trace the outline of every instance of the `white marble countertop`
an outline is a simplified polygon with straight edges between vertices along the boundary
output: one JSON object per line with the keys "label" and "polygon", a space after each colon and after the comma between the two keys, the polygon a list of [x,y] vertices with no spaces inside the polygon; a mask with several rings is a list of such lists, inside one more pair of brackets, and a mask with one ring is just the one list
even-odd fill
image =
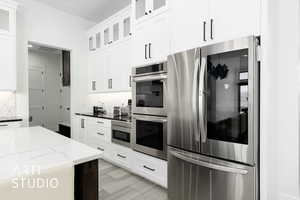
{"label": "white marble countertop", "polygon": [[80,143],[76,141],[65,137],[41,127],[29,127],[25,128],[9,128],[0,130],[0,180],[12,178],[12,177],[16,176],[16,167],[20,168],[30,166],[39,166],[42,170],[67,163],[72,163],[75,165],[91,161],[100,158],[102,153],[97,150]]}

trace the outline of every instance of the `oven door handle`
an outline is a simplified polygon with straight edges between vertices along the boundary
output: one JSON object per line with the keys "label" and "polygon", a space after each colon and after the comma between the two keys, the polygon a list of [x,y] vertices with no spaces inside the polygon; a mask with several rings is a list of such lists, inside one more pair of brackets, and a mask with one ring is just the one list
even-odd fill
{"label": "oven door handle", "polygon": [[219,171],[221,171],[229,173],[233,173],[237,174],[246,175],[248,174],[248,170],[237,168],[230,167],[223,165],[211,163],[197,159],[192,158],[192,157],[185,155],[182,153],[178,153],[172,150],[169,150],[169,153],[175,157],[186,162],[191,163],[195,165],[196,165]]}
{"label": "oven door handle", "polygon": [[167,119],[163,118],[149,117],[137,116],[133,116],[134,119],[137,120],[152,122],[165,123],[167,123]]}
{"label": "oven door handle", "polygon": [[207,59],[206,57],[202,57],[202,61],[201,65],[199,83],[199,111],[198,116],[199,114],[200,135],[202,143],[206,143],[207,137],[207,128],[206,123],[207,119],[206,96],[207,95],[206,88],[206,75],[207,63]]}
{"label": "oven door handle", "polygon": [[135,82],[139,82],[150,81],[161,80],[165,80],[167,79],[167,75],[165,74],[162,74],[158,75],[152,75],[141,77],[135,77],[132,79],[134,83]]}

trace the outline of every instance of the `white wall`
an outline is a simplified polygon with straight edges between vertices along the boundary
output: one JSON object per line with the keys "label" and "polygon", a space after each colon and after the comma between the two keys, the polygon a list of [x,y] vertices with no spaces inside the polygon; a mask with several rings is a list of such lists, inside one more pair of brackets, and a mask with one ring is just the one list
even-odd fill
{"label": "white wall", "polygon": [[13,92],[4,91],[0,91],[0,118],[3,117],[12,117],[16,116],[16,94]]}
{"label": "white wall", "polygon": [[93,25],[93,23],[71,15],[32,0],[17,0],[20,5],[17,12],[17,69],[18,73],[17,84],[17,114],[23,117],[25,121],[28,121],[28,54],[27,45],[28,41],[42,44],[69,50],[71,50],[71,95],[72,99],[71,106],[71,113],[82,110],[86,102],[87,90],[87,49],[88,43],[86,37],[86,30]]}
{"label": "white wall", "polygon": [[300,54],[299,47],[299,39],[300,35],[299,28],[299,1],[272,0],[262,1],[263,14],[262,19],[262,48],[261,87],[261,188],[262,200],[295,200],[299,199],[299,104],[298,100],[299,86],[299,58]]}

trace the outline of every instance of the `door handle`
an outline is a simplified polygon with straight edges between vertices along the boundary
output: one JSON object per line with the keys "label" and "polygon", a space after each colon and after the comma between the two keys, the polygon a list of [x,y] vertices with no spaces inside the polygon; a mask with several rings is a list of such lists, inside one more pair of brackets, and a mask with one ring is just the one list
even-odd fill
{"label": "door handle", "polygon": [[206,93],[205,89],[206,85],[206,72],[207,62],[206,58],[202,57],[201,69],[200,70],[199,89],[199,112],[200,130],[200,134],[202,142],[203,143],[205,143],[207,139],[207,135],[206,116]]}
{"label": "door handle", "polygon": [[147,54],[147,50],[148,46],[149,45],[145,44],[145,59],[148,59]]}
{"label": "door handle", "polygon": [[207,42],[206,41],[206,21],[204,21],[203,24],[203,41]]}
{"label": "door handle", "polygon": [[171,151],[168,152],[175,157],[186,162],[194,164],[200,166],[215,170],[220,171],[231,173],[239,174],[243,175],[247,175],[248,174],[248,170],[237,168],[230,167],[222,165],[211,163],[190,157],[190,156],[182,154],[182,153],[175,152],[171,150]]}
{"label": "door handle", "polygon": [[[198,112],[199,108],[198,108],[197,104],[199,101],[198,89],[199,79],[199,72],[201,63],[200,62],[200,57],[199,53],[196,53],[195,64],[194,71],[193,84],[192,101],[192,106],[193,116],[195,116],[195,119],[198,119]],[[198,120],[196,120],[196,122],[194,124],[195,130],[197,130],[197,134],[195,134],[195,140],[198,142],[200,142],[201,134],[199,128]]]}
{"label": "door handle", "polygon": [[210,36],[211,40],[215,39],[213,37],[213,22],[214,22],[212,18],[210,21],[210,30],[211,28]]}
{"label": "door handle", "polygon": [[151,55],[151,48],[152,44],[150,42],[149,44],[149,58],[151,59],[152,58]]}
{"label": "door handle", "polygon": [[127,157],[120,154],[117,154],[117,156],[121,158],[126,159]]}
{"label": "door handle", "polygon": [[145,165],[142,167],[153,172],[156,170]]}

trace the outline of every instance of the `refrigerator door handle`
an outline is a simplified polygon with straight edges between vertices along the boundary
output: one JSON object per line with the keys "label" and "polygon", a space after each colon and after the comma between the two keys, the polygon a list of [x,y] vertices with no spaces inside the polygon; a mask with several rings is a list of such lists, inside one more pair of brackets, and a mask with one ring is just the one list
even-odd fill
{"label": "refrigerator door handle", "polygon": [[196,58],[195,59],[195,71],[193,79],[193,87],[192,100],[193,98],[192,107],[193,113],[195,117],[196,120],[197,118],[195,125],[196,134],[195,135],[196,138],[194,139],[198,142],[200,142],[201,134],[199,128],[198,110],[197,103],[199,101],[198,88],[199,78],[200,62],[200,58],[198,57]]}
{"label": "refrigerator door handle", "polygon": [[222,165],[214,164],[215,163],[210,163],[196,159],[192,158],[181,153],[178,153],[171,150],[169,150],[169,153],[175,157],[186,162],[194,164],[200,166],[215,170],[220,171],[231,173],[239,174],[243,175],[247,175],[248,173],[248,171],[244,169],[234,168]]}
{"label": "refrigerator door handle", "polygon": [[200,129],[200,134],[202,143],[205,143],[207,139],[207,135],[206,118],[206,94],[205,87],[207,63],[207,59],[206,57],[202,57],[201,67],[200,71],[199,88],[199,113]]}

